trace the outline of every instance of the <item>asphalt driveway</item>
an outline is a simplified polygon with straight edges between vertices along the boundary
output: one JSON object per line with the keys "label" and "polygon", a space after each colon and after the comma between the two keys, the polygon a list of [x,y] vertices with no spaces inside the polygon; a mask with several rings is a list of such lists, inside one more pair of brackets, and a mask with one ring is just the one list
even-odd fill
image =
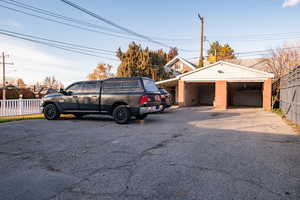
{"label": "asphalt driveway", "polygon": [[275,114],[256,109],[235,109],[223,112],[211,110],[209,107],[177,109],[163,114],[152,115],[144,121],[136,121],[128,125],[117,125],[108,117],[88,117],[82,120],[66,119],[54,121],[38,120],[13,122],[0,124],[0,199],[44,200],[109,199],[165,199],[175,200],[180,199],[267,199],[300,199],[300,138]]}

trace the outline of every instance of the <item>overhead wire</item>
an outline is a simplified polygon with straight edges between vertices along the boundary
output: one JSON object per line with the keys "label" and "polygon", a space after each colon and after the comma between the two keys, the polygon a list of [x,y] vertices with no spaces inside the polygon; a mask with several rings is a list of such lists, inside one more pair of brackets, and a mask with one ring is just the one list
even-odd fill
{"label": "overhead wire", "polygon": [[36,7],[19,1],[13,0],[0,0],[1,1],[7,4],[8,4],[21,8],[35,12],[57,18],[67,21],[90,27],[110,31],[116,33],[125,34],[127,34],[111,28],[101,26],[97,24],[95,24],[81,20],[72,18],[64,15],[47,10]]}
{"label": "overhead wire", "polygon": [[19,33],[2,29],[0,29],[0,31],[13,34],[20,35],[25,37],[29,37],[32,38],[46,41],[60,44],[67,45],[72,46],[70,47],[77,48],[83,50],[98,51],[102,53],[100,54],[115,55],[116,52],[114,51],[101,49],[93,47],[90,47],[73,43],[59,41],[45,38],[31,35],[27,34]]}
{"label": "overhead wire", "polygon": [[0,29],[0,35],[4,35],[7,36],[24,40],[29,41],[35,43],[41,44],[47,46],[53,47],[59,49],[67,51],[84,55],[96,57],[111,60],[118,61],[117,59],[108,57],[100,56],[96,54],[91,53],[87,53],[87,52],[68,46],[63,45],[55,44],[48,42],[41,41],[34,39],[29,38],[15,34],[8,33],[6,32],[2,32]]}
{"label": "overhead wire", "polygon": [[[39,8],[14,0],[0,0],[0,2],[4,3],[24,9],[31,11],[29,12],[8,6],[6,5],[0,4],[0,7],[29,16],[48,21],[64,25],[82,30],[101,34],[105,35],[124,39],[128,40],[132,40],[142,42],[148,41],[149,43],[149,40],[138,38],[127,36],[132,34],[129,33],[119,32],[116,30],[111,29],[94,24],[80,20],[68,17],[54,12]],[[179,51],[190,52],[195,52],[198,50],[192,50],[188,49],[178,48]],[[99,31],[96,29],[102,29],[104,28],[113,32],[114,33]],[[58,19],[60,19],[58,20],[50,18],[49,17],[54,17]],[[172,48],[168,45],[163,45],[169,47],[167,48]],[[48,16],[48,17],[42,16],[40,14]],[[76,24],[70,24],[69,22],[74,23]],[[31,12],[39,13],[35,14]],[[60,20],[64,20],[65,21],[58,21]],[[126,34],[124,35],[119,35],[121,34]],[[81,25],[76,25],[79,24]],[[117,33],[119,34],[114,34]]]}
{"label": "overhead wire", "polygon": [[[53,19],[48,18],[43,16],[30,13],[29,13],[25,11],[20,10],[6,6],[0,4],[0,7],[5,8],[12,11],[20,13],[40,19],[56,23],[71,27],[86,31],[87,31],[100,34],[114,37],[121,38],[129,40],[138,40],[135,38],[133,38],[116,34],[112,33],[102,32],[104,31],[99,31],[95,29],[92,29],[76,25],[60,21]],[[141,41],[140,39],[139,41]],[[0,0],[1,1],[3,0]]]}
{"label": "overhead wire", "polygon": [[116,23],[90,11],[76,4],[71,2],[72,1],[64,0],[59,0],[71,6],[72,7],[77,9],[97,19],[110,25],[126,32],[130,34],[146,40],[152,43],[154,43],[160,45],[164,47],[170,48],[172,47],[168,45],[161,42],[159,42],[153,39],[148,36],[146,36],[142,34],[136,32],[130,29],[120,25]]}

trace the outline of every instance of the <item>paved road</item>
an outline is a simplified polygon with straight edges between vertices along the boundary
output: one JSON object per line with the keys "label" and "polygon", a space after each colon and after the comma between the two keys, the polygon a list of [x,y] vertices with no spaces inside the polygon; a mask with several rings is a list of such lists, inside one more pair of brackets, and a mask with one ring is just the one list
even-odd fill
{"label": "paved road", "polygon": [[129,125],[117,125],[110,118],[100,117],[91,117],[82,120],[68,119],[53,121],[40,120],[24,121],[0,124],[0,199],[42,200],[111,199],[135,200],[140,199],[168,199],[172,200],[213,199],[264,199],[268,200],[285,199],[300,199],[300,137],[294,135],[293,130],[282,122],[280,118],[274,114],[255,109],[233,110],[224,112],[214,111],[207,107],[200,108],[186,108],[151,116],[146,121],[136,121]]}

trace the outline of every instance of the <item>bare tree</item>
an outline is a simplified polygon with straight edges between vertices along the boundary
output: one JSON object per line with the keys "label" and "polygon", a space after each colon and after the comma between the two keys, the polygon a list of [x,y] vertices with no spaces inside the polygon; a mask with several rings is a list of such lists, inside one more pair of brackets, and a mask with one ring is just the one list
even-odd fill
{"label": "bare tree", "polygon": [[299,44],[289,45],[287,44],[280,48],[271,50],[271,56],[268,58],[266,58],[268,70],[274,74],[275,81],[273,85],[273,109],[274,107],[278,108],[279,107],[280,97],[280,81],[282,77],[291,71],[291,70],[300,65],[300,46]]}
{"label": "bare tree", "polygon": [[268,70],[274,74],[276,80],[280,79],[280,78],[286,74],[294,68],[300,65],[300,46],[296,44],[294,45],[284,45],[283,47],[276,49],[271,50],[271,55],[268,59],[267,57],[267,62]]}
{"label": "bare tree", "polygon": [[88,79],[91,80],[102,80],[113,77],[114,76],[113,73],[110,72],[112,67],[112,66],[108,64],[104,64],[100,63],[101,64],[98,64],[96,68],[88,75]]}
{"label": "bare tree", "polygon": [[49,76],[45,78],[43,82],[43,85],[47,87],[48,88],[56,89],[63,88],[63,84],[60,82],[53,76],[51,77]]}

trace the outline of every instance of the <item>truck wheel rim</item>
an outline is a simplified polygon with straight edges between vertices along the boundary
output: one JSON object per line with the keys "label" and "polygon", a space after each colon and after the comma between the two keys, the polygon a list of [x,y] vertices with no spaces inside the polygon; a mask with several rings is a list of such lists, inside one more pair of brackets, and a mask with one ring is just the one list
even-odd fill
{"label": "truck wheel rim", "polygon": [[122,120],[126,119],[126,111],[122,110],[119,110],[117,113],[117,118],[118,120]]}
{"label": "truck wheel rim", "polygon": [[53,106],[49,106],[51,107],[47,107],[46,112],[47,116],[51,118],[55,115],[55,108],[54,110]]}

